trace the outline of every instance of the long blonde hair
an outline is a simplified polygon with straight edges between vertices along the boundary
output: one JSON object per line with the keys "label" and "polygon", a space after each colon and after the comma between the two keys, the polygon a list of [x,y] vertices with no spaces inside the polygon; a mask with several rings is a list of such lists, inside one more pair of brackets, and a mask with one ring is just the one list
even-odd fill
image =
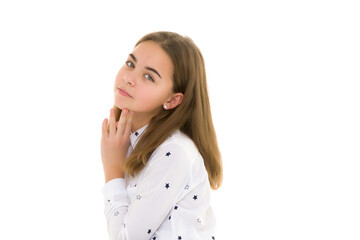
{"label": "long blonde hair", "polygon": [[[152,41],[158,44],[169,56],[172,61],[174,67],[173,84],[173,93],[179,92],[184,94],[183,100],[180,105],[173,109],[169,110],[162,110],[155,116],[151,119],[145,132],[143,133],[136,146],[127,159],[124,166],[124,171],[133,176],[144,168],[151,155],[168,137],[174,131],[179,129],[192,139],[203,158],[206,169],[208,173],[210,185],[214,189],[218,189],[222,183],[223,171],[221,155],[218,147],[216,135],[212,119],[208,94],[204,61],[201,52],[191,39],[172,32],[154,32],[144,36],[136,43],[135,47],[145,41]],[[116,118],[118,122],[122,110],[114,106]]]}

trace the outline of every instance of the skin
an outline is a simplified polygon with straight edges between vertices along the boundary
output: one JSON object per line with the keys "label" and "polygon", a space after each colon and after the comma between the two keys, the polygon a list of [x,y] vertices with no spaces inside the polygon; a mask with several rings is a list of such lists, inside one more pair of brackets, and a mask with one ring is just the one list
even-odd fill
{"label": "skin", "polygon": [[168,110],[174,108],[180,104],[183,98],[183,93],[175,93],[172,91],[173,85],[173,66],[170,58],[156,42],[146,41],[139,44],[128,57],[125,63],[120,69],[116,77],[114,87],[114,95],[115,105],[119,108],[123,110],[117,123],[113,109],[110,110],[109,125],[109,133],[107,130],[108,118],[104,119],[102,125],[101,154],[104,171],[105,183],[115,178],[124,178],[124,173],[122,165],[126,158],[127,151],[130,143],[130,133],[134,132],[149,123],[152,117],[164,109]]}

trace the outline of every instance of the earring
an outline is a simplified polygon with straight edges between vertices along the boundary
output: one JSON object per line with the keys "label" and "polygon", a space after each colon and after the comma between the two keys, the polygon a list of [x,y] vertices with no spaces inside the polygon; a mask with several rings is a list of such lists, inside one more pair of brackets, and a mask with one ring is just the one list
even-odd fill
{"label": "earring", "polygon": [[163,107],[166,111],[167,109],[167,107],[164,103]]}

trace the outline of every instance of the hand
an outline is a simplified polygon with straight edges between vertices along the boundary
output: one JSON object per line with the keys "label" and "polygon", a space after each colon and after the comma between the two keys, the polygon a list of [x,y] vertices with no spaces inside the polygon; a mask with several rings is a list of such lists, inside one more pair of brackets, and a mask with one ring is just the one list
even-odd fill
{"label": "hand", "polygon": [[102,124],[101,152],[102,161],[105,177],[105,183],[109,181],[114,178],[124,178],[124,173],[122,167],[124,162],[126,158],[127,151],[130,143],[130,138],[131,126],[134,112],[129,112],[126,108],[122,112],[120,118],[116,123],[114,109],[111,108],[109,122],[110,120],[109,129],[109,133],[107,129],[108,120],[109,119],[105,118]]}

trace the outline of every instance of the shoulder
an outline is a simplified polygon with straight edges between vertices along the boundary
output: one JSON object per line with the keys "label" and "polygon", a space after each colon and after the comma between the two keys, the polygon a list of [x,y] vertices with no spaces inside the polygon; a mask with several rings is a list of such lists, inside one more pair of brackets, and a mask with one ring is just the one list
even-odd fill
{"label": "shoulder", "polygon": [[169,137],[160,147],[170,147],[178,149],[188,156],[189,158],[194,159],[194,158],[198,157],[199,153],[197,148],[191,138],[184,133],[179,130],[175,130]]}
{"label": "shoulder", "polygon": [[176,130],[159,146],[153,154],[151,158],[166,157],[170,157],[170,156],[183,162],[186,162],[191,165],[195,162],[194,161],[200,157],[198,150],[195,145],[191,138],[179,130]]}

